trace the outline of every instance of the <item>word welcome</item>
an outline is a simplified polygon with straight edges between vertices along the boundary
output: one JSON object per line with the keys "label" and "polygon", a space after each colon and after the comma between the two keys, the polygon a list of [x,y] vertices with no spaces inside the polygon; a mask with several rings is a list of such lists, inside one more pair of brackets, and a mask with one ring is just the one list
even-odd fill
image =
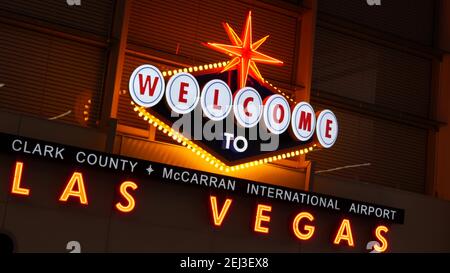
{"label": "word welcome", "polygon": [[[199,102],[205,116],[214,121],[222,121],[232,112],[238,125],[244,128],[251,128],[257,125],[263,119],[264,125],[272,134],[279,135],[290,129],[294,138],[300,141],[309,141],[315,134],[321,147],[328,148],[334,145],[338,132],[338,123],[335,115],[331,110],[325,109],[316,113],[311,105],[306,102],[300,102],[291,108],[291,106],[285,97],[278,94],[269,95],[263,99],[258,91],[252,87],[244,87],[233,93],[227,83],[219,79],[212,79],[201,87],[196,79],[192,74],[185,72],[178,73],[170,78],[166,84],[162,74],[155,66],[144,64],[135,69],[130,77],[129,84],[129,91],[132,99],[137,105],[149,108],[158,104],[164,96],[168,107],[177,114],[188,114],[196,108]],[[226,134],[228,147],[231,136]],[[238,152],[244,151],[244,148],[237,148]]]}

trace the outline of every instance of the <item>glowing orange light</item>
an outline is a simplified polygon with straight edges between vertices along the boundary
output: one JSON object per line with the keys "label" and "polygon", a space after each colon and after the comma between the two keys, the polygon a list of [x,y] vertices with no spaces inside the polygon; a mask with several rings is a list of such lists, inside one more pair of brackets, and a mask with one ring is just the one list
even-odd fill
{"label": "glowing orange light", "polygon": [[11,193],[19,195],[23,195],[28,196],[30,193],[30,189],[25,188],[21,187],[21,182],[23,166],[23,162],[21,162],[17,161],[15,165],[15,169],[13,181],[12,186]]}
{"label": "glowing orange light", "polygon": [[213,217],[214,225],[217,226],[221,226],[224,219],[230,207],[233,200],[227,198],[219,214],[217,204],[217,198],[214,196],[210,196],[210,201]]}
{"label": "glowing orange light", "polygon": [[388,242],[386,238],[380,233],[382,232],[386,233],[390,230],[385,226],[378,226],[375,231],[375,235],[380,242],[381,243],[380,246],[376,245],[374,245],[374,250],[378,251],[379,252],[384,252],[387,250],[388,246]]}
{"label": "glowing orange light", "polygon": [[[210,153],[196,145],[190,140],[181,134],[175,131],[169,126],[151,114],[143,107],[136,106],[134,102],[130,101],[134,111],[137,112],[138,116],[145,120],[148,120],[149,124],[153,125],[159,130],[170,137],[175,141],[186,147],[216,168],[225,172],[236,171],[268,163],[275,161],[292,157],[298,155],[302,155],[308,153],[308,151],[312,151],[318,145],[314,144],[313,146],[294,151],[290,151],[286,153],[264,158],[258,161],[248,162],[241,164],[242,165],[229,166],[213,156]],[[264,79],[264,83],[273,86],[270,82]],[[211,65],[207,64],[204,64],[205,70]],[[170,75],[171,71],[166,72]],[[214,67],[213,63],[210,67]],[[199,66],[201,69],[203,66]],[[178,70],[174,70],[175,73]]]}
{"label": "glowing orange light", "polygon": [[[81,204],[87,205],[88,201],[84,186],[83,177],[81,172],[74,172],[62,194],[58,200],[66,202],[70,196],[77,197],[79,198]],[[74,190],[74,185],[77,185],[78,190]]]}
{"label": "glowing orange light", "polygon": [[339,245],[341,240],[343,240],[347,241],[348,245],[352,247],[354,247],[354,243],[352,233],[350,222],[348,219],[343,219],[343,220],[337,233],[333,243],[337,245]]}
{"label": "glowing orange light", "polygon": [[135,201],[133,197],[127,190],[129,188],[133,189],[131,190],[136,190],[138,187],[134,182],[130,181],[124,181],[120,186],[120,191],[121,195],[125,198],[128,204],[126,206],[122,205],[119,201],[116,205],[116,207],[119,211],[127,213],[131,212],[135,207]]}
{"label": "glowing orange light", "polygon": [[293,222],[293,229],[295,236],[301,240],[308,240],[313,236],[315,229],[315,227],[310,225],[305,225],[303,229],[307,231],[306,233],[302,233],[299,229],[299,222],[304,218],[308,219],[309,221],[313,221],[314,219],[313,215],[307,212],[298,213]]}
{"label": "glowing orange light", "polygon": [[224,53],[233,57],[233,59],[224,67],[223,72],[237,67],[239,80],[239,88],[246,87],[247,78],[249,73],[263,84],[264,80],[255,63],[273,64],[282,65],[284,62],[259,52],[257,50],[265,41],[270,36],[266,36],[256,42],[252,43],[252,22],[251,11],[249,11],[244,28],[242,38],[239,38],[238,36],[228,23],[224,23],[225,30],[228,35],[232,45],[213,43],[207,43],[207,46],[217,51]]}
{"label": "glowing orange light", "polygon": [[268,233],[270,228],[261,226],[262,221],[266,222],[270,222],[271,217],[267,215],[263,215],[263,212],[268,211],[266,212],[271,212],[272,208],[272,206],[259,204],[257,208],[257,210],[255,220],[254,231],[257,232],[264,233]]}

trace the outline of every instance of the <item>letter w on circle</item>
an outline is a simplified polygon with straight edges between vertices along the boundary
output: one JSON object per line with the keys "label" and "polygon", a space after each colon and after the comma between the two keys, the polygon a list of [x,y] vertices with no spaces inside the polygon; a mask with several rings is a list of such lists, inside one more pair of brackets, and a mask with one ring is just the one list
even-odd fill
{"label": "letter w on circle", "polygon": [[151,84],[151,79],[150,75],[147,75],[145,79],[145,81],[143,84],[143,75],[141,74],[139,74],[139,80],[140,94],[143,95],[144,95],[147,88],[149,89],[149,95],[153,97],[154,93],[156,87],[158,83],[159,77],[154,77],[153,82],[153,84]]}
{"label": "letter w on circle", "polygon": [[226,199],[226,200],[220,212],[221,213],[219,213],[217,205],[217,198],[214,196],[210,196],[210,200],[213,217],[214,225],[217,226],[221,226],[224,219],[231,205],[232,201],[232,199]]}

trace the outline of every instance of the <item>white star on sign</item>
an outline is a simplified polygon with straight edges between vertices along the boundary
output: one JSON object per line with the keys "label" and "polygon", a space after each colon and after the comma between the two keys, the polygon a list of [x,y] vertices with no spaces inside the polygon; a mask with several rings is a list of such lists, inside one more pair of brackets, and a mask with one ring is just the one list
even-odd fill
{"label": "white star on sign", "polygon": [[148,175],[152,175],[150,174],[155,170],[153,170],[151,165],[148,165],[150,166],[146,169],[148,173]]}

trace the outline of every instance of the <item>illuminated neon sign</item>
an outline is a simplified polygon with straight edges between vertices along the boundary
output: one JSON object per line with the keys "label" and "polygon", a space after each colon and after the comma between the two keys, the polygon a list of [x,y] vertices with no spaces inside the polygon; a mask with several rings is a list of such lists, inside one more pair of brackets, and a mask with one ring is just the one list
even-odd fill
{"label": "illuminated neon sign", "polygon": [[[87,206],[88,202],[86,187],[82,172],[73,172],[60,196],[59,201],[64,203],[69,202],[77,202],[82,205]],[[292,223],[292,230],[295,237],[300,241],[306,241],[311,239],[315,235],[314,217],[310,212],[302,211],[297,214]],[[134,181],[127,180],[120,183],[118,191],[121,200],[115,204],[115,208],[122,213],[131,213],[135,208],[137,202],[132,192],[138,189],[138,185]],[[232,210],[233,199],[229,198],[219,201],[217,196],[210,195],[209,199],[212,223],[217,228],[222,227],[227,217]],[[252,228],[255,233],[270,234],[270,226],[272,209],[272,205],[266,204],[257,204]],[[343,219],[340,224],[339,228],[334,236],[333,244],[353,247],[355,246],[353,233],[351,227],[351,221],[348,219]],[[23,171],[24,166],[23,162],[16,162],[14,172],[15,174],[12,183],[11,194],[26,196],[30,196],[30,189],[25,189],[22,185],[21,176],[16,175]],[[375,249],[379,252],[385,252],[388,248],[388,242],[386,235],[389,230],[386,226],[380,225],[375,228],[374,233],[375,239],[380,242]],[[20,191],[16,191],[19,189],[28,191],[26,195]],[[219,202],[224,204],[219,207]]]}
{"label": "illuminated neon sign", "polygon": [[[327,109],[317,111],[306,101],[296,101],[285,92],[264,79],[258,69],[257,63],[283,65],[282,61],[261,53],[258,49],[267,39],[268,35],[255,42],[252,41],[252,17],[249,11],[242,37],[238,36],[228,23],[223,24],[232,44],[206,43],[208,47],[226,54],[233,58],[229,61],[162,72],[157,67],[147,64],[139,66],[132,72],[129,82],[129,91],[134,109],[143,119],[217,168],[226,172],[259,165],[278,160],[305,154],[315,149],[330,148],[335,144],[338,133],[338,121],[333,112]],[[185,128],[199,123],[208,123],[196,131],[203,133],[199,140]],[[184,119],[189,120],[177,129],[175,125]],[[206,131],[211,132],[212,138],[205,137]],[[195,115],[196,110],[201,111],[200,118]],[[272,140],[269,144],[264,143],[264,138]]]}
{"label": "illuminated neon sign", "polygon": [[[359,229],[353,229],[353,217],[363,217],[372,219],[375,224],[371,224],[370,235],[376,243],[373,247],[378,253],[389,250],[389,223],[400,224],[404,222],[404,211],[399,209],[326,195],[287,188],[211,173],[115,155],[5,134],[0,134],[2,150],[12,154],[10,163],[4,162],[4,164],[12,164],[11,171],[9,192],[18,199],[31,198],[48,189],[40,188],[31,175],[37,171],[33,163],[37,159],[56,163],[61,167],[64,162],[70,167],[59,177],[61,184],[58,191],[54,192],[54,201],[62,206],[79,205],[79,209],[86,209],[96,205],[97,199],[93,195],[91,185],[100,177],[98,174],[92,175],[91,169],[101,170],[104,175],[112,174],[115,178],[103,177],[114,184],[115,192],[112,207],[124,216],[135,212],[141,205],[143,191],[154,183],[187,185],[205,190],[203,205],[199,208],[207,211],[212,228],[219,230],[230,225],[234,216],[242,205],[240,200],[246,196],[254,200],[253,211],[248,213],[249,221],[245,224],[246,228],[261,236],[268,236],[275,232],[274,222],[279,222],[280,202],[289,203],[290,216],[282,222],[291,233],[292,239],[300,242],[311,241],[318,237],[326,236],[330,237],[330,245],[352,249],[362,246],[358,238],[366,238]],[[330,228],[320,225],[319,219],[325,215],[333,217],[336,226]],[[36,166],[43,167],[42,162]],[[321,210],[329,213],[321,214]],[[328,212],[333,212],[334,217]],[[145,183],[145,187],[140,184]]]}

